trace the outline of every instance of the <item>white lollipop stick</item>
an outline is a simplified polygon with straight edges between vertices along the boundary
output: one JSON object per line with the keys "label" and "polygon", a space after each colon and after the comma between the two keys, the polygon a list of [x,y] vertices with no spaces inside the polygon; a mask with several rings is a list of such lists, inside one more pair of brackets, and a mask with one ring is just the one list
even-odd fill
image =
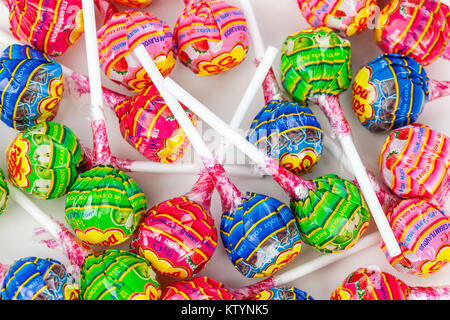
{"label": "white lollipop stick", "polygon": [[252,42],[252,46],[255,52],[256,59],[259,60],[264,56],[264,46],[262,38],[254,12],[251,3],[250,5],[250,0],[240,0],[242,7],[247,23],[249,29],[250,37]]}

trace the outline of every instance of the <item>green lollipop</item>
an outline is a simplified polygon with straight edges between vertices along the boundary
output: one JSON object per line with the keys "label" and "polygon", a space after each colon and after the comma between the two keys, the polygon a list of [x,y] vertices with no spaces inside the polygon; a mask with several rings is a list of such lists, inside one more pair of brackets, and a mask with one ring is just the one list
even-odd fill
{"label": "green lollipop", "polygon": [[3,214],[4,210],[5,210],[9,195],[9,189],[3,172],[0,168],[0,215]]}

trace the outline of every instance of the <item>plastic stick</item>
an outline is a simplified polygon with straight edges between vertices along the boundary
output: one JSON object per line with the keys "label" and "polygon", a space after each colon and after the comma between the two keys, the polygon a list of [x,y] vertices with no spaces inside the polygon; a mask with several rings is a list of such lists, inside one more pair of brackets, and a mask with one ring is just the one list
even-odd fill
{"label": "plastic stick", "polygon": [[255,52],[256,61],[262,59],[264,52],[264,46],[262,37],[260,32],[258,26],[256,18],[250,0],[240,0],[245,17],[247,22],[247,26],[248,26],[253,48]]}

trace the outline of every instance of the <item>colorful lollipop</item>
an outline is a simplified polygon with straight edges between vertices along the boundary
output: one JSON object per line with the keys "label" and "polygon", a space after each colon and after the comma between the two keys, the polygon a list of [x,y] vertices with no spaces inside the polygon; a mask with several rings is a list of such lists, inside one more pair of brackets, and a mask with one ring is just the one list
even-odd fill
{"label": "colorful lollipop", "polygon": [[0,168],[0,215],[2,215],[3,214],[7,204],[9,196],[10,193],[9,188],[4,175],[3,171]]}
{"label": "colorful lollipop", "polygon": [[152,0],[114,0],[116,3],[127,6],[139,8],[144,8],[148,6],[152,3]]}
{"label": "colorful lollipop", "polygon": [[87,256],[84,262],[81,273],[80,292],[81,299],[86,300],[157,300],[161,295],[161,290],[160,285],[157,281],[156,276],[150,265],[145,259],[130,252],[118,250],[110,249],[97,256],[92,254]]}
{"label": "colorful lollipop", "polygon": [[367,26],[371,18],[376,12],[377,6],[375,0],[346,0],[342,1],[334,0],[327,0],[323,1],[317,0],[298,0],[299,7],[303,16],[312,27],[317,27],[326,26],[341,32],[345,36],[352,36],[364,30]]}
{"label": "colorful lollipop", "polygon": [[440,56],[449,59],[449,46],[447,45],[450,35],[450,12],[448,6],[442,2],[437,0],[426,0],[422,1],[412,0],[393,0],[381,10],[380,17],[378,18],[374,36],[376,41],[381,49],[386,53],[397,53],[407,55],[413,58],[422,65],[427,65]]}
{"label": "colorful lollipop", "polygon": [[237,8],[221,0],[185,0],[186,7],[178,19],[174,29],[174,36],[175,50],[179,60],[196,74],[202,76],[213,75],[226,71],[235,67],[241,63],[245,58],[248,50],[249,38],[245,18],[242,12]]}
{"label": "colorful lollipop", "polygon": [[416,121],[418,117],[422,112],[425,102],[450,94],[450,82],[438,81],[429,79],[424,68],[413,59],[405,55],[393,54],[384,54],[375,59],[358,71],[353,84],[353,110],[363,125],[373,132],[386,132],[390,130],[405,126]]}
{"label": "colorful lollipop", "polygon": [[207,277],[197,277],[187,280],[182,280],[171,283],[162,291],[161,300],[232,300],[233,296],[228,288],[226,288],[223,283]]}
{"label": "colorful lollipop", "polygon": [[450,287],[446,286],[436,287],[413,287],[408,285],[391,274],[371,269],[360,268],[350,274],[336,290],[331,294],[331,300],[448,300],[450,296]]}
{"label": "colorful lollipop", "polygon": [[272,288],[262,291],[255,296],[252,300],[315,300],[309,294],[297,288],[293,287],[281,287],[279,288]]}

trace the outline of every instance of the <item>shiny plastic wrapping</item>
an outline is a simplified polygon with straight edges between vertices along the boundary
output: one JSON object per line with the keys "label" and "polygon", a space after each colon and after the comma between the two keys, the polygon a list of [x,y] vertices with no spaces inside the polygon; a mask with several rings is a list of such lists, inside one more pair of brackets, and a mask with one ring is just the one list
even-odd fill
{"label": "shiny plastic wrapping", "polygon": [[249,38],[246,21],[242,11],[222,0],[192,0],[187,3],[185,8],[176,23],[174,30],[174,42],[176,54],[181,62],[188,67],[195,73],[201,76],[214,75],[226,71],[235,67],[241,63],[246,57],[249,44]]}
{"label": "shiny plastic wrapping", "polygon": [[23,130],[38,123],[51,120],[56,116],[63,93],[64,87],[62,68],[59,64],[47,55],[29,46],[15,44],[10,46],[5,49],[0,57],[0,92],[2,93],[0,99],[0,106],[1,110],[0,117],[3,123],[14,129]]}
{"label": "shiny plastic wrapping", "polygon": [[329,174],[312,180],[316,186],[315,190],[310,190],[307,198],[303,199],[292,200],[290,205],[298,224],[302,241],[320,251],[328,253],[335,252],[347,249],[353,246],[359,239],[368,226],[370,219],[370,213],[359,189],[350,181],[343,179],[333,174]]}
{"label": "shiny plastic wrapping", "polygon": [[4,212],[5,211],[9,196],[9,189],[3,170],[0,169],[0,214],[1,216]]}
{"label": "shiny plastic wrapping", "polygon": [[50,0],[46,1],[36,0],[5,0],[9,7],[10,15],[10,29],[13,35],[19,40],[29,44],[35,48],[43,52],[52,56],[59,56],[63,54],[74,44],[84,31],[81,0]]}
{"label": "shiny plastic wrapping", "polygon": [[58,198],[66,194],[80,171],[83,170],[84,162],[84,155],[79,141],[72,131],[67,127],[61,124],[52,122],[43,122],[29,128],[22,132],[11,142],[6,150],[6,154],[8,173],[10,182],[21,189],[41,199],[53,199]]}
{"label": "shiny plastic wrapping", "polygon": [[[120,130],[125,140],[142,154],[150,160],[157,162],[168,163],[175,162],[183,156],[185,150],[190,143],[174,116],[154,85],[152,84],[138,94],[123,101],[115,106],[115,111],[119,120]],[[184,106],[184,110],[195,126],[197,125],[197,116]]]}
{"label": "shiny plastic wrapping", "polygon": [[61,263],[52,259],[43,259],[35,257],[28,257],[17,260],[13,265],[9,266],[7,273],[5,275],[1,289],[1,300],[79,300],[79,289],[73,277],[69,274]]}
{"label": "shiny plastic wrapping", "polygon": [[353,93],[353,111],[357,115],[363,126],[374,132],[386,132],[390,130],[405,126],[416,121],[428,99],[428,77],[424,68],[413,59],[405,55],[393,54],[385,54],[378,57],[359,70],[354,79],[352,91]]}
{"label": "shiny plastic wrapping", "polygon": [[157,281],[156,276],[150,265],[145,259],[130,252],[114,249],[110,249],[97,256],[92,254],[86,257],[82,268],[80,286],[82,300],[158,300],[161,295],[161,289],[160,285]]}
{"label": "shiny plastic wrapping", "polygon": [[147,208],[147,200],[142,190],[133,179],[123,172],[112,167],[104,165],[95,167],[80,174],[76,179],[66,196],[65,205],[65,218],[76,234],[83,242],[94,245],[99,245],[107,247],[122,243],[131,237]]}
{"label": "shiny plastic wrapping", "polygon": [[257,294],[252,300],[315,300],[309,294],[297,288],[293,287],[281,287],[279,288],[271,288],[263,291]]}
{"label": "shiny plastic wrapping", "polygon": [[279,160],[280,164],[287,169],[295,174],[300,175],[305,173],[312,169],[319,160],[323,150],[321,125],[310,108],[291,102],[270,101],[265,107],[263,107],[254,119],[247,135],[247,140],[265,152],[271,157]]}
{"label": "shiny plastic wrapping", "polygon": [[127,6],[139,8],[144,8],[148,6],[152,3],[152,0],[114,0],[114,2],[115,2],[122,5]]}
{"label": "shiny plastic wrapping", "polygon": [[187,280],[182,280],[170,283],[162,293],[161,300],[233,300],[233,296],[230,292],[222,283],[210,278],[202,276],[204,277],[197,277]]}
{"label": "shiny plastic wrapping", "polygon": [[381,173],[381,178],[388,187],[398,196],[402,198],[417,198],[427,200],[436,200],[441,207],[445,207],[446,200],[448,199],[449,191],[450,142],[449,138],[425,125],[417,124],[413,124],[408,126],[394,130],[387,137],[380,153],[379,162],[379,166]]}

